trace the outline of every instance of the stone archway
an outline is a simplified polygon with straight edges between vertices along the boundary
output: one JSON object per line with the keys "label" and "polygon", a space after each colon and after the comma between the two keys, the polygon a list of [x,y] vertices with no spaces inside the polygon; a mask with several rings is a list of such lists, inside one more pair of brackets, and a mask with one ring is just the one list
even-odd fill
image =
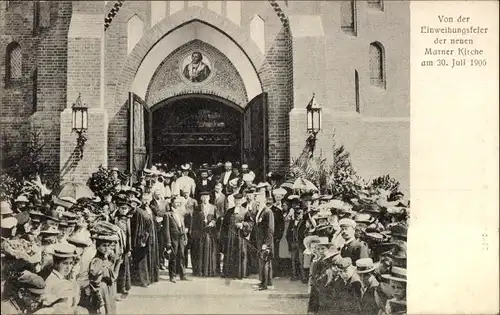
{"label": "stone archway", "polygon": [[[124,104],[127,98],[127,94],[129,90],[134,89],[134,80],[137,84],[134,91],[140,96],[145,94],[150,79],[160,62],[166,58],[169,53],[163,52],[161,57],[155,56],[151,59],[161,58],[154,68],[155,61],[151,60],[152,64],[147,65],[143,62],[148,62],[147,57],[150,53],[154,53],[154,49],[162,40],[165,44],[170,36],[177,32],[182,28],[194,23],[211,33],[205,35],[218,35],[220,39],[225,38],[225,45],[232,44],[234,48],[230,49],[234,52],[238,52],[239,56],[245,56],[241,60],[249,63],[244,68],[248,69],[249,64],[262,87],[262,81],[257,73],[267,63],[264,56],[256,45],[248,35],[226,18],[216,14],[207,9],[196,7],[192,7],[182,11],[159,23],[144,35],[127,58],[120,72],[119,79],[115,93],[115,100],[114,104]],[[198,38],[185,38],[184,42],[178,41],[176,46],[170,48],[172,50],[191,40]],[[203,40],[225,53],[225,49],[221,49],[220,45],[214,44],[209,40]],[[141,85],[135,79],[139,77],[145,84]],[[142,64],[144,67],[144,71],[139,72]]]}
{"label": "stone archway", "polygon": [[[269,170],[274,171],[283,171],[287,169],[289,164],[289,112],[293,105],[292,82],[293,78],[291,44],[291,37],[288,27],[282,27],[270,44],[269,48],[264,55],[246,32],[228,19],[202,7],[190,7],[176,13],[158,23],[144,35],[126,59],[118,73],[116,85],[111,92],[110,99],[114,99],[114,114],[108,130],[109,163],[119,166],[125,165],[123,158],[128,155],[122,139],[127,136],[126,105],[128,93],[132,88],[136,79],[141,82],[142,89],[134,90],[140,95],[145,95],[150,79],[153,75],[156,68],[150,67],[148,75],[144,76],[139,70],[157,44],[165,38],[187,26],[195,23],[225,39],[225,42],[233,46],[232,51],[238,51],[241,57],[228,57],[233,64],[236,60],[245,61],[254,79],[254,86],[259,86],[262,92],[267,93],[269,110],[269,124],[273,129],[269,134]],[[245,83],[248,100],[258,91],[249,93],[247,88],[253,84],[248,84],[249,76],[239,74],[248,81]],[[173,46],[173,50],[186,42],[198,37],[193,37]],[[223,52],[227,50],[219,44],[212,45]],[[168,56],[164,55],[156,59],[158,64]],[[235,65],[239,72],[241,67]],[[195,89],[192,93],[200,92]]]}

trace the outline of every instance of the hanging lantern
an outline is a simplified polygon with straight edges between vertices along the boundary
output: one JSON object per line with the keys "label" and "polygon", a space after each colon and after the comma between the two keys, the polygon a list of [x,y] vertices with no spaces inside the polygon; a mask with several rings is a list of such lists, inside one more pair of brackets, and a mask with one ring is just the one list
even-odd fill
{"label": "hanging lantern", "polygon": [[321,117],[321,108],[316,101],[314,92],[312,98],[306,107],[307,111],[307,132],[316,135],[321,129],[322,120]]}
{"label": "hanging lantern", "polygon": [[82,102],[80,92],[75,102],[72,106],[72,130],[78,132],[85,132],[88,128],[88,106]]}
{"label": "hanging lantern", "polygon": [[80,92],[75,102],[72,106],[72,131],[75,131],[77,134],[77,147],[80,153],[80,158],[84,157],[83,156],[83,151],[85,143],[87,139],[84,134],[88,128],[88,106],[82,102],[81,98],[81,94]]}

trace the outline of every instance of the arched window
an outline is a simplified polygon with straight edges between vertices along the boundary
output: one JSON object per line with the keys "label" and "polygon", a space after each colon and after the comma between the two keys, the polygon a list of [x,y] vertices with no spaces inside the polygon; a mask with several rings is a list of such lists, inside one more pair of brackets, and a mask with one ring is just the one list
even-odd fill
{"label": "arched window", "polygon": [[341,6],[340,10],[341,18],[341,29],[345,31],[355,35],[356,33],[356,5],[355,0],[348,0],[344,1],[341,1],[340,6]]}
{"label": "arched window", "polygon": [[139,41],[143,35],[144,27],[143,22],[137,15],[133,15],[129,20],[127,24],[127,41],[128,55],[132,51],[135,46]]}
{"label": "arched window", "polygon": [[252,40],[257,44],[262,53],[265,53],[265,25],[264,21],[259,15],[255,15],[252,19],[250,23],[250,32]]}
{"label": "arched window", "polygon": [[377,42],[370,43],[369,57],[370,77],[370,84],[384,88],[385,88],[385,70],[384,65],[385,61],[384,50],[383,45]]}
{"label": "arched window", "polygon": [[359,77],[358,72],[359,71],[355,70],[355,100],[356,112],[360,113],[360,99],[359,82]]}
{"label": "arched window", "polygon": [[5,74],[6,74],[5,80],[6,86],[10,84],[14,81],[22,78],[22,51],[20,45],[16,42],[12,42],[7,46],[6,53],[6,61],[5,66],[6,70]]}

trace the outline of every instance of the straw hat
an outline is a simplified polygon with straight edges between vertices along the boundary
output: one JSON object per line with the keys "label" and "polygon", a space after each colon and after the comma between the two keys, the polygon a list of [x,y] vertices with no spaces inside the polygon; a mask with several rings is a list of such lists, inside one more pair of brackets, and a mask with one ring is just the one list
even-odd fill
{"label": "straw hat", "polygon": [[1,215],[3,215],[12,214],[13,212],[10,205],[7,201],[1,201],[0,204]]}
{"label": "straw hat", "polygon": [[52,254],[54,257],[63,258],[71,258],[76,256],[77,255],[76,251],[76,247],[74,245],[67,243],[56,243],[52,248]]}
{"label": "straw hat", "polygon": [[393,266],[391,269],[391,273],[382,275],[383,278],[386,279],[399,282],[407,282],[407,272],[405,268],[395,267]]}
{"label": "straw hat", "polygon": [[358,274],[368,273],[374,271],[375,269],[375,267],[372,259],[370,258],[361,258],[363,259],[358,259],[356,262],[356,270]]}

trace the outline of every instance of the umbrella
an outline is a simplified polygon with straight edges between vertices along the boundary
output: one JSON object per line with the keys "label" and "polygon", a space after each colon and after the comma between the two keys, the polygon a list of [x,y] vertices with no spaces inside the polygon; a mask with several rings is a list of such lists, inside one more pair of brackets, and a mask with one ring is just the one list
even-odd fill
{"label": "umbrella", "polygon": [[317,191],[318,191],[318,188],[310,181],[304,178],[293,178],[286,181],[282,184],[281,183],[281,187],[290,189],[295,190]]}
{"label": "umbrella", "polygon": [[63,184],[59,190],[57,191],[55,195],[59,198],[67,197],[71,197],[77,200],[81,198],[93,198],[94,196],[93,192],[91,190],[86,184],[73,182],[70,182]]}

